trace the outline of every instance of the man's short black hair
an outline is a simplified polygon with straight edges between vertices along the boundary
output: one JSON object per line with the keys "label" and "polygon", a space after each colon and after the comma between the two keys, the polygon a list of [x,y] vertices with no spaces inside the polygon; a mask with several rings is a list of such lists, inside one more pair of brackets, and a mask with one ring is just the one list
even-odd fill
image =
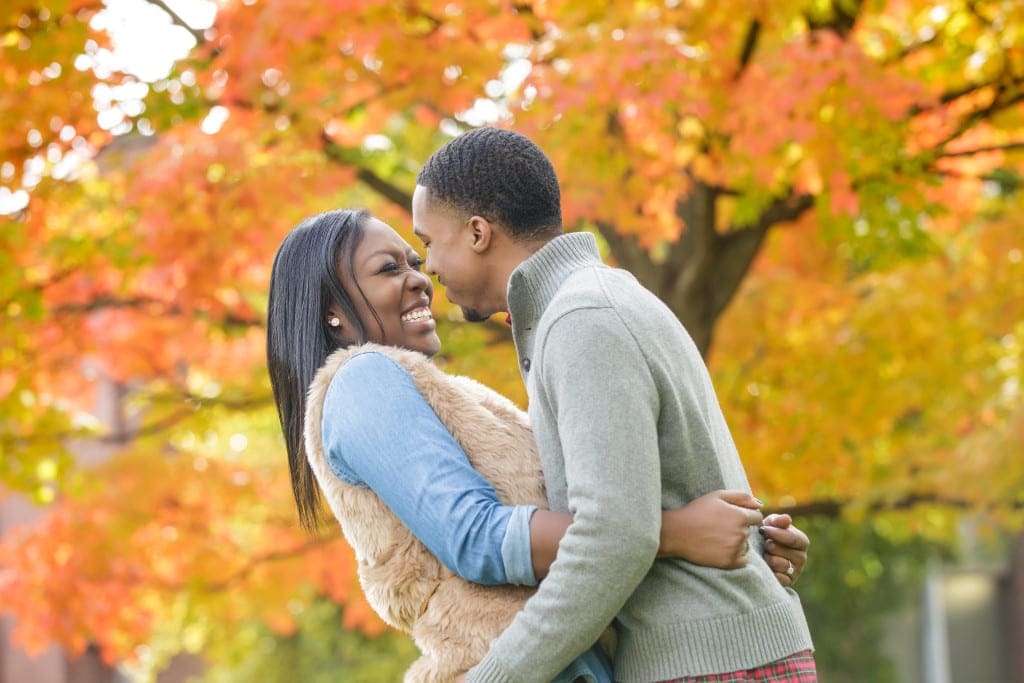
{"label": "man's short black hair", "polygon": [[465,133],[446,143],[429,158],[418,174],[417,183],[430,191],[430,197],[459,210],[500,223],[514,240],[527,241],[559,234],[562,228],[559,184],[551,162],[537,145],[521,134],[500,128],[484,127]]}

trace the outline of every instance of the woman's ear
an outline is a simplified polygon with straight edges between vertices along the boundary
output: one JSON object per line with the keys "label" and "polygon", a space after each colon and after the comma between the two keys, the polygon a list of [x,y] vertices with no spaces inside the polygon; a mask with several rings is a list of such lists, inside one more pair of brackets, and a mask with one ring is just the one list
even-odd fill
{"label": "woman's ear", "polygon": [[330,328],[336,332],[339,332],[344,329],[352,330],[352,328],[344,314],[337,308],[333,306],[327,308],[325,322]]}
{"label": "woman's ear", "polygon": [[339,347],[348,347],[358,343],[359,333],[355,325],[351,323],[349,318],[342,313],[339,307],[331,306],[326,311],[324,321],[328,328],[329,332],[329,338]]}
{"label": "woman's ear", "polygon": [[470,232],[471,242],[471,248],[475,253],[480,254],[485,252],[489,249],[493,235],[494,228],[488,220],[482,217],[474,215],[468,220],[467,224]]}

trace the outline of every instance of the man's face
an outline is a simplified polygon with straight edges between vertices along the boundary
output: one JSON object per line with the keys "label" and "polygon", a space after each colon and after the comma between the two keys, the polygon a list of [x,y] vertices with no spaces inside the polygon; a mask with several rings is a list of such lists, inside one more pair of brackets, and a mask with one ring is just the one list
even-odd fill
{"label": "man's face", "polygon": [[489,282],[485,258],[473,248],[474,238],[471,228],[455,212],[430,199],[430,189],[418,185],[415,189],[412,200],[412,213],[414,232],[423,242],[426,248],[425,270],[429,274],[437,276],[440,283],[445,286],[447,299],[462,309],[465,320],[472,322],[481,322],[500,310],[505,301],[488,301]]}

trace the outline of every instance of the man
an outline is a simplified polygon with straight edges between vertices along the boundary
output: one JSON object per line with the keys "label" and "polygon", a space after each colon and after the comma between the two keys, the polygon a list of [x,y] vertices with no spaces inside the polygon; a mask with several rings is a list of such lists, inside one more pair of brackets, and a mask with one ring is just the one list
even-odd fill
{"label": "man", "polygon": [[615,620],[618,636],[615,660],[616,681],[660,681],[757,669],[762,681],[815,681],[811,639],[797,595],[785,585],[794,565],[771,566],[756,552],[743,568],[727,571],[701,567],[679,560],[656,560],[662,508],[678,507],[714,489],[749,489],[746,476],[718,404],[703,360],[683,327],[667,307],[626,272],[604,266],[590,233],[562,234],[558,181],[549,160],[531,141],[511,131],[485,127],[465,134],[444,145],[423,166],[413,198],[413,229],[427,247],[426,270],[446,286],[448,298],[461,307],[467,320],[478,321],[508,310],[552,510],[572,512],[573,519],[545,581],[510,627],[493,643],[488,656],[468,673],[468,681],[548,682]]}

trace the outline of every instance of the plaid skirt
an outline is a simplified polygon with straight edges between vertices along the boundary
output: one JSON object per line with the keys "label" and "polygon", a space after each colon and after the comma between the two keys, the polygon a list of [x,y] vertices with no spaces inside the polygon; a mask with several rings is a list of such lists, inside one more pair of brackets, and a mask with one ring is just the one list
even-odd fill
{"label": "plaid skirt", "polygon": [[729,673],[705,675],[675,679],[662,683],[817,683],[817,678],[815,662],[811,650],[805,650],[787,657],[765,665],[751,669]]}

